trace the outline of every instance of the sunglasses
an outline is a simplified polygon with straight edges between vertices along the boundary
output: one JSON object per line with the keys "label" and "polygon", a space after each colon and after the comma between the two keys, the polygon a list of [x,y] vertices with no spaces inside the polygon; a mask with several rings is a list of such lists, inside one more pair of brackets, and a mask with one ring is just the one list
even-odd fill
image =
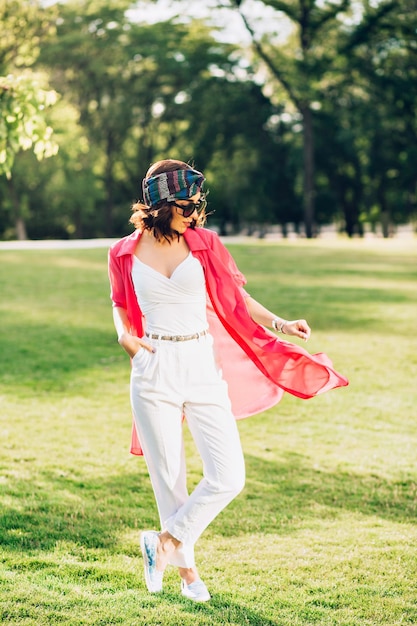
{"label": "sunglasses", "polygon": [[191,216],[196,210],[199,215],[206,207],[207,205],[206,197],[202,194],[198,202],[193,202],[191,201],[186,204],[182,205],[177,204],[175,201],[169,202],[182,212],[179,214],[187,218]]}

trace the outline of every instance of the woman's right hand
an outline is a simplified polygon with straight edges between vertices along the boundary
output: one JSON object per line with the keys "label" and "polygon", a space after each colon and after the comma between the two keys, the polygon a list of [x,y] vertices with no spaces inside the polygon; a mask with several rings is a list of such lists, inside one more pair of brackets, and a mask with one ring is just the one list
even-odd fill
{"label": "woman's right hand", "polygon": [[140,349],[145,349],[150,352],[154,352],[154,348],[140,338],[129,333],[125,332],[119,337],[118,342],[125,351],[126,351],[130,358],[133,358]]}

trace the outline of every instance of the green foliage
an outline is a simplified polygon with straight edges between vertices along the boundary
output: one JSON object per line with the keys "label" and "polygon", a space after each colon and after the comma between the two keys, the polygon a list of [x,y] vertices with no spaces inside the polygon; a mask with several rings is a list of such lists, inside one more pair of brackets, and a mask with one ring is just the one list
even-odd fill
{"label": "green foliage", "polygon": [[[51,125],[54,129],[54,137],[60,148],[58,154],[52,159],[45,159],[39,164],[31,152],[17,154],[13,170],[13,181],[16,193],[25,209],[25,216],[29,229],[29,236],[34,239],[63,238],[75,237],[80,238],[93,237],[104,233],[103,218],[97,206],[103,197],[103,186],[92,165],[101,161],[101,154],[97,146],[90,141],[83,128],[78,124],[78,110],[62,97],[50,111],[48,117]],[[6,198],[3,205],[4,209],[10,207]]]}
{"label": "green foliage", "polygon": [[[43,49],[41,61],[50,66],[55,86],[78,108],[80,122],[90,141],[100,149],[102,158],[98,165],[98,172],[104,183],[104,210],[103,231],[108,235],[118,231],[119,211],[116,188],[129,189],[131,199],[139,192],[138,179],[158,154],[166,154],[176,143],[185,123],[184,115],[175,101],[194,84],[194,89],[204,85],[204,74],[209,66],[217,62],[222,55],[212,49],[213,40],[202,26],[197,33],[190,33],[188,27],[168,22],[151,26],[129,22],[123,5],[91,5],[88,11],[82,14],[78,3],[68,3],[62,9],[56,36]],[[126,204],[122,203],[119,210],[125,215]]]}
{"label": "green foliage", "polygon": [[0,131],[0,175],[5,174],[8,180],[6,185],[0,184],[0,200],[4,200],[0,217],[0,227],[4,235],[11,232],[20,239],[25,239],[27,235],[25,220],[26,200],[17,196],[15,183],[11,179],[13,165],[19,152],[32,149],[38,161],[55,154],[58,148],[52,137],[52,129],[47,122],[45,110],[55,102],[57,95],[54,91],[45,89],[46,77],[34,74],[29,68],[36,62],[42,40],[54,31],[53,16],[54,8],[44,8],[41,2],[20,0],[0,0],[0,108],[1,112]]}
{"label": "green foliage", "polygon": [[[212,602],[200,607],[180,597],[178,576],[173,567],[166,572],[164,594],[150,597],[145,588],[138,539],[140,529],[157,526],[157,514],[144,460],[128,456],[131,419],[128,388],[129,362],[117,343],[112,325],[106,264],[107,250],[0,250],[1,332],[0,341],[0,435],[3,447],[0,462],[0,613],[2,622],[11,626],[56,625],[80,626],[120,624],[131,626],[391,626],[416,623],[416,496],[417,492],[415,408],[417,400],[414,384],[417,362],[413,341],[416,304],[416,248],[413,242],[341,240],[337,241],[287,242],[229,246],[241,270],[247,275],[249,291],[266,305],[285,317],[306,316],[314,330],[307,347],[311,352],[325,351],[333,358],[335,367],[348,376],[351,385],[308,401],[287,397],[266,413],[238,422],[247,464],[247,484],[242,494],[212,523],[197,544],[197,559],[201,574],[213,595]],[[186,429],[187,457],[191,488],[202,474],[198,456]]]}
{"label": "green foliage", "polygon": [[55,7],[44,8],[41,0],[0,0],[0,76],[19,70],[24,70],[35,62],[39,53],[40,47],[43,39],[54,31],[54,23]]}
{"label": "green foliage", "polygon": [[32,149],[38,160],[55,155],[58,150],[58,146],[54,141],[52,137],[53,130],[46,122],[44,114],[45,109],[56,103],[57,95],[55,91],[42,89],[33,75],[14,76],[8,75],[0,78],[0,103],[2,115],[0,122],[0,174],[5,174],[10,179],[15,156],[19,151]]}
{"label": "green foliage", "polygon": [[405,21],[411,18],[408,7],[406,16],[403,4],[382,3],[376,8],[368,6],[358,27],[347,29],[337,44],[343,55],[339,57],[339,77],[330,87],[320,112],[316,115],[318,130],[318,151],[317,164],[323,176],[323,186],[331,195],[331,203],[339,205],[344,215],[347,232],[353,234],[361,231],[361,220],[371,223],[376,219],[384,223],[386,232],[389,221],[394,224],[414,220],[417,213],[414,145],[417,137],[415,118],[415,104],[417,100],[415,50]]}
{"label": "green foliage", "polygon": [[[298,228],[311,217],[313,198],[317,225],[336,221],[350,235],[361,234],[366,225],[382,222],[387,236],[392,225],[417,220],[416,140],[416,86],[415,7],[405,0],[377,2],[297,2],[265,0],[264,32],[254,36],[255,50],[226,42],[215,12],[206,19],[189,19],[189,3],[182,3],[182,15],[152,23],[135,20],[135,6],[129,0],[47,3],[36,0],[0,0],[0,74],[4,76],[0,85],[0,168],[9,175],[13,164],[13,184],[0,177],[0,236],[4,239],[26,234],[33,238],[114,236],[127,232],[126,209],[140,197],[140,179],[152,161],[169,156],[192,161],[206,172],[210,188],[210,208],[219,229],[266,231],[270,224],[294,224]],[[222,11],[241,12],[252,35],[257,28],[248,2],[221,1]],[[50,128],[54,128],[54,144],[61,147],[56,159],[39,162],[21,147],[30,147],[41,157],[51,152]],[[42,84],[21,87],[34,67],[42,73]],[[44,102],[51,87],[59,96],[59,102],[49,109]],[[280,32],[283,13],[294,27],[285,39]],[[14,91],[3,81],[13,76]],[[33,129],[33,141],[26,134]]]}

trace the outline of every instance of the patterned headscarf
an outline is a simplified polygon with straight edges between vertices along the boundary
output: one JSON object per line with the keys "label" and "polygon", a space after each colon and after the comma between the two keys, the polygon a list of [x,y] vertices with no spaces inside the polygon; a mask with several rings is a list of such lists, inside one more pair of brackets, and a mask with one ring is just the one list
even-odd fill
{"label": "patterned headscarf", "polygon": [[196,194],[200,189],[205,179],[204,175],[199,171],[192,169],[182,169],[169,172],[166,172],[144,179],[142,184],[143,196],[144,200],[148,206],[152,206],[162,200],[174,201],[176,199],[186,199]]}

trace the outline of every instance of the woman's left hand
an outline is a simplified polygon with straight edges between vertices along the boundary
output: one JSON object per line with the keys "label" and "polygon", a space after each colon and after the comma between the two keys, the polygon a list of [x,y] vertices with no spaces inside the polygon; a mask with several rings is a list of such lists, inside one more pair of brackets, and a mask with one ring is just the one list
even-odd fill
{"label": "woman's left hand", "polygon": [[311,330],[305,319],[300,320],[286,321],[282,328],[283,334],[295,336],[307,341],[311,334]]}

